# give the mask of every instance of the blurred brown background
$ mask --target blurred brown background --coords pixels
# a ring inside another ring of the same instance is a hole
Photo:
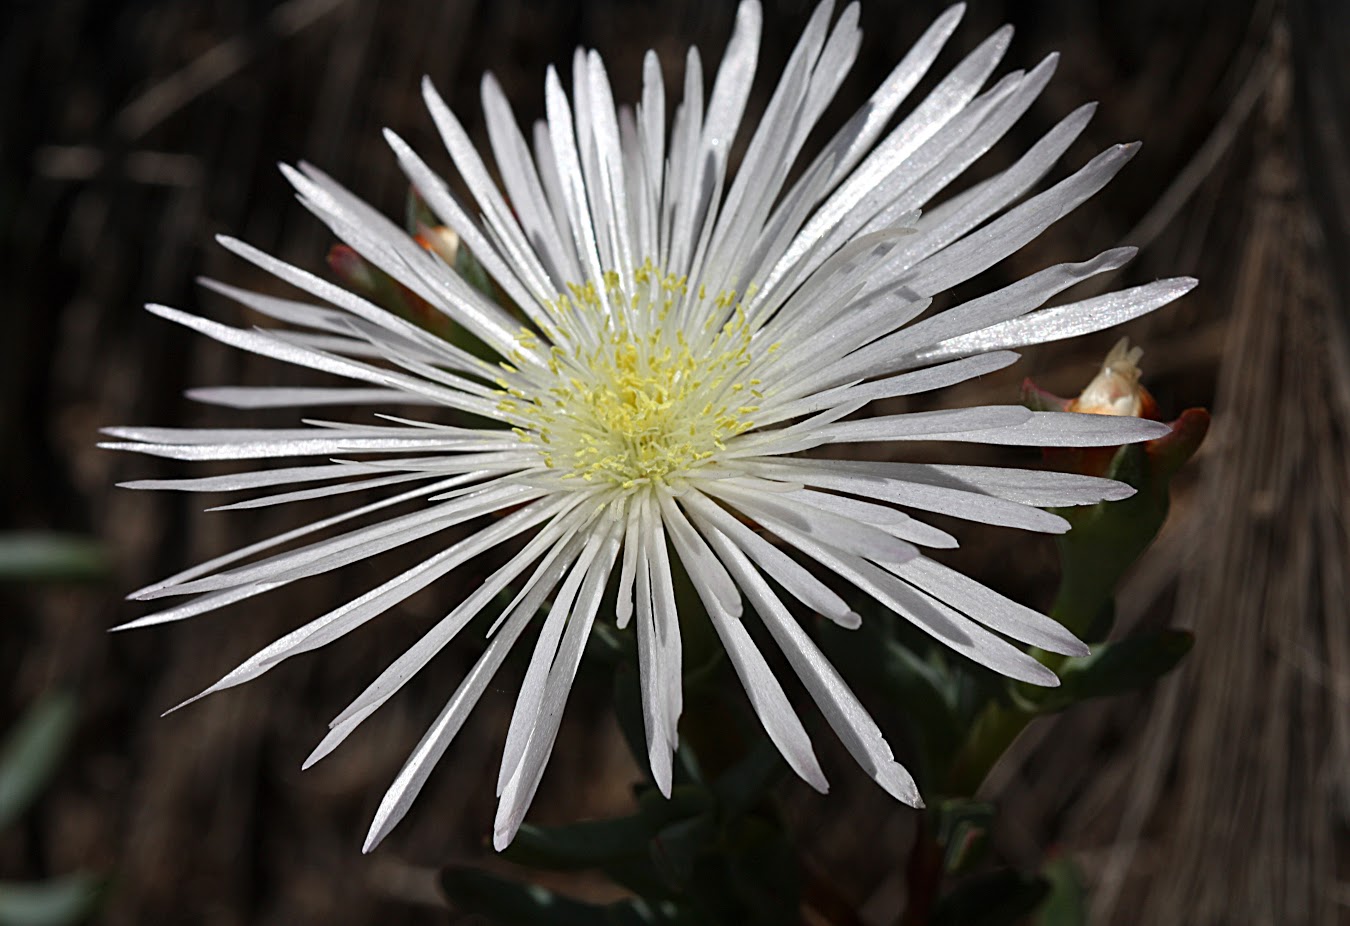
[[[487,863],[495,766],[515,690],[510,677],[491,689],[406,822],[373,857],[358,850],[377,800],[475,649],[457,645],[334,756],[302,776],[298,766],[335,712],[445,607],[435,587],[360,635],[161,721],[159,712],[212,681],[265,642],[390,574],[365,564],[172,628],[108,636],[102,629],[145,612],[120,600],[125,591],[312,516],[310,509],[203,515],[204,498],[114,490],[119,479],[188,474],[186,465],[95,451],[96,428],[110,424],[213,425],[286,422],[192,405],[181,394],[190,385],[306,382],[301,373],[223,349],[140,311],[152,299],[239,324],[239,312],[193,287],[197,274],[267,286],[210,241],[225,230],[304,266],[320,269],[329,239],[292,198],[274,163],[309,159],[391,214],[401,214],[406,186],[378,131],[391,125],[449,173],[416,88],[428,73],[479,138],[478,74],[493,69],[525,120],[542,113],[542,70],[581,44],[601,49],[621,97],[635,96],[643,49],[658,49],[673,94],[688,43],[718,60],[734,7],[700,2],[477,3],[448,0],[121,0],[8,1],[0,15],[0,232],[6,325],[0,343],[0,501],[5,528],[51,528],[103,537],[116,559],[113,579],[82,588],[0,586],[0,730],[46,690],[74,687],[82,703],[75,749],[37,809],[0,838],[0,878],[32,878],[85,867],[113,874],[101,923],[453,923],[436,896],[432,870],[446,860]],[[997,847],[1011,861],[1032,865],[1049,850],[1073,853],[1090,878],[1096,923],[1350,923],[1350,631],[1346,610],[1350,358],[1346,346],[1350,259],[1350,5],[1336,0],[1183,3],[975,0],[942,61],[948,66],[1004,20],[1019,27],[1003,71],[1064,52],[1052,86],[982,170],[1005,160],[1083,100],[1104,104],[1065,167],[1116,141],[1143,138],[1143,152],[1101,196],[990,274],[991,283],[1127,241],[1145,249],[1113,286],[1187,272],[1203,285],[1179,303],[1126,329],[1145,349],[1145,380],[1167,413],[1202,404],[1217,414],[1209,442],[1180,482],[1172,521],[1120,596],[1121,626],[1192,626],[1199,642],[1182,669],[1151,695],[1082,708],[1034,726],[986,787],[1003,809]],[[873,923],[894,923],[913,814],[869,785],[814,720],[834,789],[827,798],[789,788],[785,795],[812,862]],[[615,731],[603,678],[582,678],[532,818],[544,822],[616,812],[637,774]],[[957,563],[1029,605],[1048,606],[1056,562],[1050,544],[989,528],[965,531]],[[852,111],[941,8],[940,2],[863,5],[864,48],[827,124]],[[1118,335],[1111,333],[1027,352],[1024,362],[942,401],[1015,401],[1020,376],[1072,394]],[[762,108],[811,4],[770,0],[753,111]],[[887,728],[902,708],[868,699]]]

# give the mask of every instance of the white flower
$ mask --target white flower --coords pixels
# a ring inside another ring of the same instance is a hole
[[[681,705],[681,646],[671,556],[687,571],[767,732],[797,774],[823,792],[827,786],[801,722],[743,624],[746,599],[852,755],[887,792],[916,807],[921,797],[870,717],[791,613],[784,596],[847,627],[859,622],[845,596],[865,594],[962,654],[1014,679],[1054,686],[1054,674],[1003,637],[1071,655],[1087,649],[1060,625],[923,556],[920,548],[953,548],[957,540],[900,509],[1055,533],[1068,525],[1043,508],[1127,497],[1127,486],[1088,477],[986,467],[838,461],[810,454],[831,444],[941,440],[1011,445],[1108,446],[1162,436],[1156,422],[993,406],[858,418],[870,402],[948,386],[1013,363],[1012,348],[1102,329],[1160,307],[1195,285],[1174,279],[1047,309],[1042,304],[1075,283],[1125,264],[1133,248],[1047,268],[1001,290],[934,312],[931,299],[1011,254],[1104,186],[1136,149],[1114,146],[1042,193],[1030,191],[1085,128],[1094,107],[1076,109],[1006,170],[943,199],[939,196],[1024,113],[1052,76],[1056,56],[984,87],[1011,39],[1006,27],[978,46],[893,128],[893,115],[933,62],[963,13],[954,6],[934,23],[866,104],[788,184],[804,145],[859,50],[858,5],[817,7],[733,176],[727,168],[755,69],[762,10],[745,1],[707,99],[698,52],[687,56],[683,100],[668,121],[661,64],[649,52],[638,104],[617,109],[598,54],[577,52],[570,99],[553,69],[546,76],[547,119],[523,137],[495,80],[484,78],[481,97],[502,190],[430,82],[422,90],[445,145],[477,203],[476,217],[397,135],[387,137],[412,184],[478,259],[520,314],[494,304],[385,218],[313,167],[282,168],[304,202],[337,236],[501,356],[489,364],[339,287],[229,238],[224,246],[323,303],[293,301],[208,283],[245,306],[298,329],[240,330],[157,305],[150,311],[244,350],[358,381],[360,388],[223,388],[194,390],[195,399],[240,408],[381,404],[429,406],[426,421],[391,418],[385,426],[314,421],[290,430],[111,429],[116,448],[189,461],[387,455],[222,476],[130,483],[137,488],[232,491],[285,486],[284,492],[225,507],[248,508],[397,486],[396,494],[226,555],[140,591],[134,598],[193,597],[124,627],[179,621],[496,513],[434,556],[267,646],[202,694],[232,687],[350,632],[482,553],[519,540],[524,544],[342,712],[306,765],[327,754],[508,588],[517,594],[494,624],[488,649],[445,706],[387,793],[365,842],[368,851],[400,820],[508,652],[552,595],[510,725],[500,775],[495,845],[511,841],[538,786],[585,643],[608,587],[617,585],[617,626],[635,625],[651,776],[668,794]],[[498,427],[440,424],[447,409],[500,422]],[[316,541],[310,536],[360,517],[371,523]]]

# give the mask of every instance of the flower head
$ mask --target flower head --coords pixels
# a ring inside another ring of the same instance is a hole
[[[762,11],[746,1],[707,95],[698,53],[688,53],[682,100],[669,118],[662,66],[649,52],[636,105],[617,107],[599,55],[577,52],[570,97],[553,69],[545,81],[546,117],[526,140],[494,79],[484,78],[481,97],[500,189],[462,127],[428,81],[422,89],[435,124],[477,208],[466,207],[398,136],[387,134],[396,157],[428,207],[491,276],[500,305],[431,251],[314,167],[282,168],[304,203],[356,255],[487,348],[489,359],[342,288],[230,238],[223,245],[318,301],[284,299],[210,282],[209,287],[291,327],[244,331],[158,305],[150,311],[239,348],[351,380],[357,387],[198,389],[195,399],[242,408],[378,404],[424,407],[426,413],[376,424],[316,422],[285,430],[111,429],[117,448],[184,460],[339,459],[227,476],[134,482],[136,488],[280,492],[225,507],[252,508],[362,491],[393,493],[187,571],[141,591],[136,598],[190,597],[127,626],[158,624],[199,614],[472,522],[475,527],[425,560],[265,647],[202,694],[230,687],[350,632],[484,552],[505,547],[510,555],[342,712],[308,762],[326,755],[507,589],[516,594],[494,620],[486,652],[454,693],[385,796],[366,843],[371,848],[404,814],[509,650],[533,622],[539,630],[505,743],[495,843],[513,838],[542,776],[587,636],[598,619],[636,632],[650,773],[668,794],[681,705],[681,641],[673,571],[686,571],[768,734],[794,770],[822,792],[827,787],[802,723],[743,623],[754,611],[852,755],[887,792],[917,807],[920,794],[867,713],[792,614],[789,601],[848,627],[860,620],[848,600],[865,595],[968,657],[1012,678],[1053,686],[1055,675],[1009,640],[1072,654],[1087,651],[1066,629],[923,555],[957,541],[910,511],[1057,533],[1068,523],[1043,509],[1126,497],[1130,488],[1097,477],[983,467],[825,460],[826,445],[937,440],[1036,446],[1109,446],[1157,437],[1165,429],[1151,421],[992,406],[859,417],[871,403],[941,388],[1012,364],[1013,348],[1101,329],[1152,310],[1188,291],[1193,280],[1171,279],[1047,309],[1041,306],[1075,283],[1125,264],[1132,248],[1049,267],[1001,289],[937,311],[932,299],[1012,253],[1104,186],[1135,150],[1116,145],[1044,191],[1032,191],[1089,122],[1091,105],[1072,112],[1006,170],[949,196],[946,190],[1023,115],[1051,77],[1056,57],[987,85],[1011,38],[1001,29],[968,55],[902,118],[895,117],[958,24],[960,6],[938,18],[861,109],[798,174],[793,166],[859,49],[858,8],[821,3],[810,20],[734,173],[727,156],[740,131],[756,61]],[[611,587],[618,611],[601,613]]]

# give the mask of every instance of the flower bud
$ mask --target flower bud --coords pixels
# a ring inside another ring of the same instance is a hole
[[[1208,429],[1209,415],[1204,408],[1191,408],[1169,424],[1170,434],[1145,443],[1103,448],[1044,448],[1046,463],[1056,470],[1116,479],[1136,489],[1136,494],[1125,500],[1058,511],[1074,528],[1058,539],[1063,577],[1054,613],[1067,626],[1089,642],[1103,638],[1108,628],[1109,605],[1117,582],[1159,532],[1170,504],[1170,477],[1196,452]],[[1161,421],[1156,402],[1141,382],[1142,350],[1121,339],[1107,355],[1098,374],[1075,399],[1064,399],[1044,391],[1028,379],[1023,386],[1023,402],[1034,410],[1142,417]]]

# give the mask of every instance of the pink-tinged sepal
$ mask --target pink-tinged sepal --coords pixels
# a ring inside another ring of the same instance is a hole
[[[1169,424],[1171,434],[1143,444],[1149,460],[1149,467],[1155,479],[1167,480],[1181,468],[1196,452],[1207,434],[1210,423],[1210,414],[1205,408],[1191,408],[1182,412],[1180,416]]]
[[[1033,411],[1068,411],[1072,400],[1062,398],[1038,386],[1029,376],[1022,383],[1022,404]]]

